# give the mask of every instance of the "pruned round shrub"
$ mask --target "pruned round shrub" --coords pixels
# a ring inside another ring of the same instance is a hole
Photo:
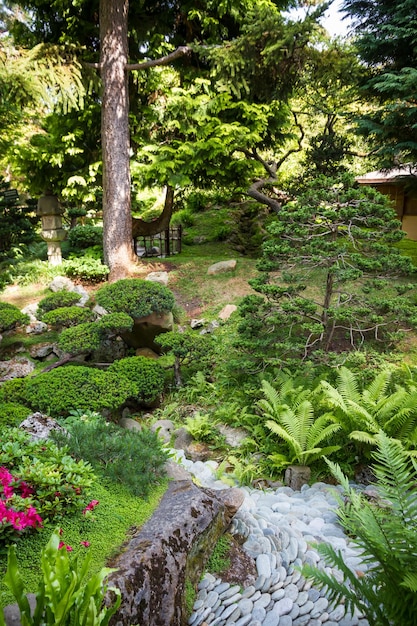
[[[69,328],[84,323],[86,323],[92,320],[92,313],[89,309],[76,306],[71,306],[67,307],[61,307],[47,312],[42,315],[42,321],[54,327],[64,327]]]
[[[43,315],[48,312],[59,308],[66,307],[71,307],[80,301],[81,295],[75,292],[65,290],[62,290],[52,293],[41,300],[38,304],[38,314],[39,319],[43,320]]]
[[[134,318],[141,318],[149,315],[153,312],[160,313],[166,313],[171,312],[175,304],[175,298],[171,291],[165,286],[155,282],[138,279],[123,279],[113,283],[105,285],[98,290],[96,294],[97,303],[104,308],[110,313],[122,312],[126,313]]]
[[[8,303],[0,302],[0,332],[12,329],[20,325],[25,324],[29,322],[29,317],[18,309],[18,307]]]
[[[102,335],[98,324],[86,322],[79,324],[76,326],[64,329],[60,335],[58,341],[59,348],[71,355],[90,353],[99,348]]]
[[[125,313],[110,313],[100,318],[96,323],[101,330],[115,334],[119,334],[123,332],[127,332],[132,330],[133,324],[134,322],[132,317]]]
[[[131,391],[130,396],[136,400],[147,404],[155,402],[164,389],[164,369],[157,361],[146,357],[138,356],[134,356],[121,359],[112,363],[108,369],[108,373],[114,373],[116,376],[128,381]]]
[[[103,228],[101,227],[89,225],[77,225],[68,231],[68,240],[72,248],[83,249],[96,245],[101,245],[103,238]]]
[[[25,393],[26,383],[27,379],[23,378],[16,378],[14,379],[6,380],[0,387],[0,403],[12,403],[25,404]]]
[[[104,409],[115,410],[122,406],[127,399],[132,395],[132,386],[129,380],[115,373],[82,366],[67,365],[27,380],[25,388],[26,401],[35,409],[47,413],[52,416],[67,416],[71,409],[91,410],[100,412]]]
[[[18,425],[28,417],[32,413],[31,409],[26,406],[17,403],[9,402],[0,402],[0,427],[7,426],[14,426]]]

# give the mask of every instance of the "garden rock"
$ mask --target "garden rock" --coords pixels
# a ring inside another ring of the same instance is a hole
[[[310,480],[311,476],[311,470],[309,466],[293,465],[295,466],[290,466],[286,469],[284,479],[285,484],[291,488],[295,491],[299,491],[303,485],[308,484]]]
[[[81,285],[75,285],[73,289],[69,290],[77,293],[81,296],[80,300],[76,304],[76,306],[83,307],[85,306],[88,301],[90,297],[89,294],[85,288]]]
[[[128,430],[138,430],[138,431],[142,430],[141,424],[135,420],[129,417],[128,417],[123,416],[119,421],[119,426]]]
[[[169,281],[169,276],[168,272],[164,271],[160,271],[156,272],[152,272],[148,274],[145,278],[145,280],[146,280],[159,283],[165,285],[163,286],[167,286]]]
[[[75,284],[68,278],[64,276],[56,276],[48,286],[51,291],[56,292],[64,290],[71,291],[75,291]]]
[[[20,610],[17,604],[12,604],[4,608],[4,614],[5,622],[6,626],[21,626],[20,615]],[[33,615],[36,605],[36,595],[30,592],[27,596],[31,612],[31,615]]]
[[[46,343],[41,343],[31,346],[29,350],[30,356],[35,359],[42,360],[49,356],[49,355],[54,354],[55,345],[50,343],[44,342]]]
[[[59,426],[55,420],[39,412],[35,412],[27,417],[20,425],[19,427],[29,433],[33,440],[45,440],[49,438],[51,431],[66,431],[60,426]]]
[[[179,428],[175,433],[174,448],[180,450],[187,450],[188,446],[192,443],[193,439],[189,432],[184,428]]]
[[[237,306],[232,304],[226,304],[219,313],[218,316],[222,321],[225,321],[229,319],[233,313],[237,310]]]
[[[238,428],[232,428],[224,424],[218,424],[216,427],[219,432],[223,435],[227,444],[231,447],[239,447],[242,443],[248,436],[248,433],[244,429]]]
[[[178,481],[179,480],[191,480],[192,478],[190,473],[183,467],[174,461],[168,460],[165,465],[166,472],[169,479]]]
[[[237,263],[235,259],[230,259],[232,260],[221,261],[214,264],[209,267],[207,271],[207,275],[214,275],[225,272],[234,271]]]
[[[99,348],[92,353],[91,358],[94,363],[112,363],[125,357],[128,355],[129,349],[123,340],[119,337],[113,337],[109,338],[104,338],[101,340]]]
[[[38,303],[30,303],[22,309],[21,308],[21,312],[29,316],[31,322],[33,322],[37,321],[37,319]]]
[[[142,356],[155,359],[159,358],[159,355],[155,352],[149,348],[140,348],[135,351],[136,356]]]
[[[22,378],[28,376],[34,370],[35,366],[33,362],[26,357],[16,357],[6,361],[0,361],[0,381],[10,380],[16,378]]]
[[[99,318],[103,317],[105,315],[109,313],[101,306],[97,304],[93,307],[92,312]]]
[[[166,443],[170,443],[172,437],[174,433],[175,428],[174,423],[170,420],[164,419],[166,420],[158,420],[150,426],[153,432],[157,432],[158,436]]]
[[[203,327],[206,322],[206,320],[202,318],[203,319],[191,319],[190,324],[191,329],[195,329]]]
[[[27,334],[42,334],[48,330],[48,327],[46,323],[39,321],[34,321],[27,325],[25,329]]]
[[[110,565],[118,569],[109,576],[109,585],[120,589],[122,598],[121,606],[112,619],[113,626],[130,626],[134,624],[145,624],[149,626],[182,626],[186,620],[185,597],[185,582],[187,578],[193,585],[197,584],[209,553],[208,547],[214,545],[227,528],[244,498],[243,493],[230,493],[237,490],[227,489],[220,497],[218,492],[208,489],[201,489],[188,480],[171,482],[158,508],[151,518],[128,543],[124,550]],[[112,602],[112,591],[106,594],[106,605]]]

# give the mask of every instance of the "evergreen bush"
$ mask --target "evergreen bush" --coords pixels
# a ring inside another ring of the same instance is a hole
[[[123,312],[134,318],[139,318],[147,316],[154,312],[159,314],[171,312],[175,304],[175,298],[171,291],[165,286],[155,282],[138,279],[123,279],[113,283],[105,285],[98,290],[96,294],[97,303],[110,313]]]
[[[103,235],[103,231],[102,227],[87,225],[77,225],[68,232],[68,240],[72,248],[83,249],[97,245],[102,245]]]
[[[32,411],[28,407],[21,404],[16,403],[12,402],[0,402],[0,428],[4,426],[14,426],[18,425],[23,421],[30,415]]]
[[[96,283],[101,282],[107,278],[109,271],[108,266],[103,264],[100,259],[87,256],[83,256],[83,257],[65,260],[62,265],[66,276],[73,278],[77,278],[92,283]]]
[[[99,348],[101,339],[101,335],[100,330],[97,324],[88,322],[79,324],[76,326],[64,329],[60,335],[58,341],[59,348],[71,355],[85,354],[90,353]]]
[[[29,321],[29,317],[21,312],[17,307],[13,305],[8,303],[0,302],[0,332],[10,330],[20,325],[27,324]]]
[[[160,364],[155,360],[141,356],[134,356],[121,359],[111,364],[107,371],[109,375],[113,373],[116,377],[127,381],[131,391],[130,396],[140,402],[151,403],[155,402],[164,389],[164,370]]]
[[[70,410],[76,408],[86,410],[101,411],[105,409],[113,411],[121,407],[126,400],[132,395],[132,386],[129,380],[113,372],[108,372],[84,366],[67,365],[26,380],[23,392],[26,402],[35,410],[39,410],[55,417],[68,415]]]
[[[138,430],[130,430],[124,429],[115,424],[107,422],[100,416],[90,413],[80,419],[72,418],[65,425],[67,433],[54,433],[54,438],[58,444],[68,446],[71,452],[76,458],[85,460],[92,465],[95,471],[99,472],[114,482],[121,483],[127,487],[132,494],[141,497],[147,497],[150,493],[151,488],[165,476],[164,466],[168,456],[167,452],[162,449],[161,441],[157,435],[148,429]]]
[[[81,295],[75,292],[65,290],[61,290],[50,294],[41,300],[38,304],[38,315],[39,319],[43,320],[43,315],[48,312],[59,308],[66,307],[71,307],[75,305],[80,301]]]
[[[45,323],[54,327],[70,327],[91,321],[92,317],[92,313],[89,309],[76,306],[69,306],[67,307],[61,307],[47,312],[42,315],[42,321]]]

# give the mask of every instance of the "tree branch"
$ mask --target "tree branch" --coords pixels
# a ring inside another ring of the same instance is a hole
[[[192,50],[190,46],[180,46],[174,51],[166,56],[136,64],[126,64],[126,70],[141,70],[156,66],[166,65],[170,63],[176,59],[186,55],[190,54]]]

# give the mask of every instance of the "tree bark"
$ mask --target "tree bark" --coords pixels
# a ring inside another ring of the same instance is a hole
[[[109,280],[112,281],[127,276],[133,259],[130,177],[130,154],[128,82],[126,67],[128,60],[128,0],[100,0],[100,29],[101,51],[100,63],[102,83],[102,106],[101,129],[103,165],[103,241],[105,262],[110,268]]]

